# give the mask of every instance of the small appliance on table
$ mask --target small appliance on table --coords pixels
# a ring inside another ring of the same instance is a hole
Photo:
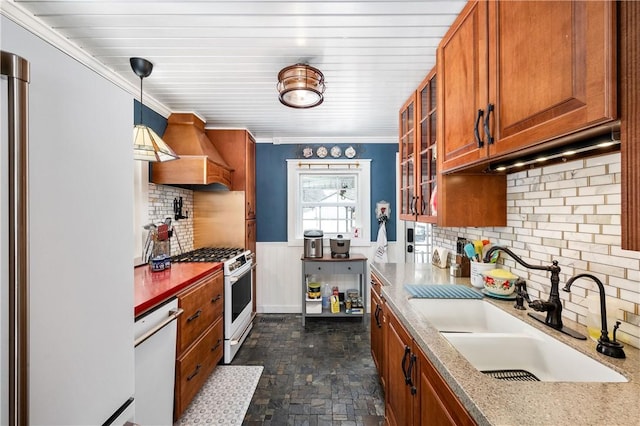
[[[349,258],[350,240],[343,237],[343,235],[337,235],[337,238],[330,238],[330,242],[331,258]]]
[[[323,258],[323,230],[305,230],[303,236],[304,234],[304,257],[309,258]]]

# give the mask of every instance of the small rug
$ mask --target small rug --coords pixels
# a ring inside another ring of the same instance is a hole
[[[241,425],[253,396],[263,370],[264,366],[238,366],[226,365],[217,367],[175,425],[200,425],[204,424],[231,425]]]

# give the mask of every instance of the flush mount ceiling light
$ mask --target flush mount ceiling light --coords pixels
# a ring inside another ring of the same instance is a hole
[[[320,105],[323,101],[323,94],[325,90],[324,76],[320,70],[305,64],[298,64],[286,67],[279,72],[277,88],[279,93],[279,99],[281,103],[289,107],[302,109],[307,108],[311,108]]]
[[[156,162],[162,162],[180,158],[151,128],[143,124],[143,102],[142,80],[150,75],[153,68],[153,64],[147,60],[142,58],[130,58],[130,64],[135,74],[140,77],[140,124],[135,125],[133,130],[134,152],[134,159],[138,160]]]

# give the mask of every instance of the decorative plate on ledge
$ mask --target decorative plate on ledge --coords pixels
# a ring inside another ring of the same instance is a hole
[[[356,154],[356,153],[355,149],[351,146],[349,146],[345,151],[345,156],[348,158],[353,158]]]
[[[330,152],[332,157],[337,158],[338,158],[342,155],[342,151],[340,147],[338,146],[333,146]]]
[[[326,147],[322,146],[321,146],[317,149],[316,154],[319,158],[324,158],[327,156],[328,152]]]

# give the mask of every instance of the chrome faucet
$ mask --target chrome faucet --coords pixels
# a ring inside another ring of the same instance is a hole
[[[563,325],[561,314],[562,312],[562,303],[559,296],[559,274],[561,269],[555,259],[551,265],[544,266],[532,265],[527,263],[508,248],[503,246],[493,246],[487,252],[483,260],[486,263],[490,261],[494,252],[499,250],[509,255],[519,264],[528,269],[548,271],[551,273],[551,289],[548,301],[536,300],[530,301],[528,294],[524,297],[530,307],[536,311],[541,312],[546,312],[546,317],[530,312],[528,315],[550,327],[578,339],[586,340],[586,336]]]
[[[580,278],[588,278],[594,281],[597,285],[599,289],[601,318],[601,334],[596,349],[598,352],[611,357],[618,358],[625,358],[626,356],[623,349],[623,345],[616,341],[616,333],[621,321],[616,321],[613,331],[613,341],[610,340],[608,334],[608,328],[606,314],[605,292],[603,283],[596,277],[590,274],[583,273],[572,277],[567,282],[563,290],[570,293],[570,288],[574,281]]]

